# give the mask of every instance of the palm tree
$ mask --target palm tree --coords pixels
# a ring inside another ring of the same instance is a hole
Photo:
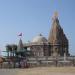
[[[14,64],[14,69],[15,67],[16,57],[17,45],[13,44],[11,45],[12,49],[12,51],[13,57],[12,55],[12,60]]]
[[[6,45],[6,47],[7,57],[8,59],[10,55],[9,55],[12,50],[12,49],[11,45]]]
[[[7,58],[6,56],[9,67],[10,69],[10,56],[12,49],[11,45],[6,45],[6,46]]]

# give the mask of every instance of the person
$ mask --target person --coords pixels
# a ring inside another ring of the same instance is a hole
[[[2,69],[3,60],[2,56],[1,58],[0,56],[0,63]]]
[[[25,59],[23,60],[24,64],[24,68],[29,68],[29,64],[27,63],[27,59]]]

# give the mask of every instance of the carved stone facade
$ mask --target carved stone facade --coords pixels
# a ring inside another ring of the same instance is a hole
[[[44,44],[38,44],[40,45],[37,44],[35,45],[33,45],[30,47],[32,52],[35,57],[38,57],[49,56],[49,51],[47,43],[46,45]]]

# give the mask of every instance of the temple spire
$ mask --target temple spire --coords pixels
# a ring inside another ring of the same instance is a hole
[[[49,34],[48,41],[52,46],[51,50],[52,50],[54,54],[53,55],[57,52],[58,55],[58,52],[61,56],[65,54],[63,53],[66,47],[66,53],[68,56],[68,41],[66,35],[65,35],[63,30],[61,26],[60,25],[58,17],[58,14],[59,13],[55,12],[53,17],[53,21],[50,33]],[[63,46],[64,46],[64,47],[63,48]]]
[[[23,43],[21,39],[22,38],[20,38],[17,51],[19,51],[23,50]]]
[[[54,43],[54,44],[58,42],[59,40],[58,41],[60,34],[59,36],[59,31],[63,30],[62,29],[59,23],[58,14],[58,12],[54,12],[54,14],[52,18],[53,21],[51,30],[49,34],[48,41],[48,42],[53,43]]]

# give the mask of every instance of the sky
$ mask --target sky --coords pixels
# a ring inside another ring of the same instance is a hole
[[[75,0],[0,0],[0,49],[1,51],[5,50],[5,46],[8,44],[18,44],[19,39],[18,35],[21,33],[23,34],[22,38],[24,44],[25,43],[32,40],[34,37],[41,33],[41,34],[47,38],[48,38],[49,33],[51,28],[52,21],[52,17],[55,11],[59,12],[58,13],[58,15],[61,27],[63,28],[64,32],[66,35],[69,41],[69,50],[70,54],[75,55],[75,30],[74,32],[75,28]]]

